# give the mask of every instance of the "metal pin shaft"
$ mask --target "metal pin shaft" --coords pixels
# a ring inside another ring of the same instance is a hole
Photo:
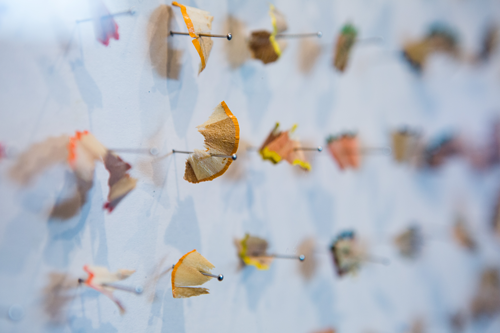
[[[213,157],[230,158],[234,160],[238,159],[237,158],[237,154],[230,155],[214,154],[209,154]],[[173,153],[191,154],[195,153],[193,152],[185,151],[181,151],[173,149],[172,152]]]
[[[203,37],[222,38],[227,38],[225,39],[230,40],[232,39],[232,35],[233,34],[229,33],[226,35],[215,34],[197,33],[197,35]],[[190,34],[186,32],[178,32],[170,31],[170,35],[172,36],[177,35],[185,35],[189,36]]]
[[[99,19],[115,17],[115,16],[128,15],[135,15],[136,11],[134,8],[129,9],[129,10],[112,14],[106,15],[99,17]],[[86,18],[88,19],[77,20],[76,22],[77,24],[94,20],[94,18]]]
[[[132,287],[119,285],[104,283],[101,286],[108,287],[120,290],[134,293],[139,295],[140,294],[141,294],[143,290],[142,287],[138,286],[136,287]]]
[[[211,278],[216,278],[220,281],[221,281],[225,278],[224,277],[222,274],[218,275],[216,275],[208,273],[201,272],[201,274],[202,274],[206,276],[213,277]]]
[[[321,38],[322,36],[322,32],[318,32],[314,33],[310,33],[292,34],[278,34],[277,33],[276,38],[295,38],[312,37],[316,37]]]
[[[125,153],[140,154],[144,154],[157,155],[158,153],[158,149],[156,148],[149,148],[151,149],[143,148],[111,148],[110,151],[117,153]]]
[[[301,261],[303,261],[305,260],[305,256],[303,255],[295,256],[297,255],[292,255],[274,254],[269,254],[267,255],[258,255],[261,257],[271,257],[285,259],[297,259]]]
[[[294,151],[302,150],[305,151],[316,151],[320,152],[324,149],[320,146],[319,146],[315,148],[309,147],[302,147],[294,148]]]

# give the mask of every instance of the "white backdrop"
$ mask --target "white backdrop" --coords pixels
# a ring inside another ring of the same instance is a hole
[[[48,169],[26,187],[8,177],[15,159],[0,160],[0,332],[307,332],[333,326],[340,332],[405,332],[416,318],[423,318],[430,332],[449,332],[449,315],[467,308],[482,268],[500,262],[498,241],[491,235],[489,225],[500,177],[499,168],[483,173],[474,172],[466,162],[456,159],[437,171],[421,171],[395,164],[388,156],[367,157],[359,171],[340,172],[326,153],[310,154],[314,169],[307,175],[286,164],[263,163],[255,152],[235,162],[246,171],[243,179],[234,181],[224,176],[211,182],[194,185],[183,180],[185,155],[155,159],[146,155],[121,154],[133,167],[130,174],[139,179],[137,188],[110,215],[101,209],[107,195],[107,171],[99,164],[93,189],[80,214],[66,221],[49,218],[52,207],[75,188],[69,169],[62,164]],[[366,146],[389,146],[389,131],[403,125],[420,126],[428,139],[446,131],[457,131],[480,142],[500,108],[500,60],[497,56],[486,64],[472,65],[435,55],[422,75],[414,73],[398,52],[406,39],[421,37],[432,22],[443,21],[458,29],[462,50],[469,55],[478,52],[484,27],[500,18],[500,4],[496,1],[441,0],[437,1],[358,0],[354,1],[282,0],[273,2],[288,18],[289,32],[323,31],[323,51],[309,75],[298,72],[299,40],[291,40],[280,61],[266,66],[253,60],[232,71],[224,55],[224,39],[216,40],[205,72],[197,75],[199,59],[188,37],[173,37],[182,54],[179,80],[166,79],[162,68],[166,24],[155,21],[166,2],[154,0],[104,1],[112,13],[135,7],[137,15],[116,17],[121,38],[106,47],[95,40],[92,23],[74,23],[89,16],[87,1],[48,1],[0,0],[0,141],[20,151],[49,137],[89,129],[107,148],[159,148],[161,156],[173,149],[201,148],[203,138],[194,127],[204,122],[217,104],[224,100],[239,121],[242,139],[259,146],[277,120],[286,128],[298,122],[298,135],[311,145],[323,144],[327,135],[343,130],[357,130]],[[163,257],[165,268],[191,249],[196,249],[225,275],[224,282],[207,282],[211,294],[185,300],[172,298],[169,278],[161,280],[153,303],[148,297],[117,293],[128,311],[122,317],[112,301],[92,290],[81,287],[69,303],[62,322],[54,323],[45,311],[44,289],[54,271],[83,278],[83,264],[138,270],[125,284],[144,286]],[[233,240],[248,232],[268,239],[273,252],[292,253],[306,237],[315,237],[321,250],[318,270],[309,282],[300,277],[297,261],[277,260],[269,271],[239,270]],[[390,259],[390,266],[366,264],[357,276],[338,279],[326,249],[338,232],[352,228],[369,245],[372,254]],[[222,34],[228,13],[243,21],[249,30],[270,27],[267,1],[228,1],[188,0],[184,4],[210,11],[214,15],[213,32]],[[331,67],[333,43],[342,25],[349,21],[359,27],[361,37],[382,37],[383,43],[355,47],[348,69],[342,76]],[[402,260],[392,245],[391,238],[415,221],[431,237],[417,261]],[[449,232],[458,210],[465,215],[481,245],[478,253],[469,254],[453,241]],[[24,318],[12,322],[6,314],[13,305],[24,308]],[[177,7],[174,11],[176,25],[185,30]],[[491,333],[500,331],[499,320],[487,327]],[[468,332],[488,330],[483,326],[468,325]]]

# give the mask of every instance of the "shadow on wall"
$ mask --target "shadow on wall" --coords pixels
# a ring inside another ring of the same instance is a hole
[[[222,178],[226,185],[222,195],[226,204],[224,208],[224,212],[228,212],[235,211],[240,212],[248,210],[251,215],[256,204],[262,203],[263,198],[256,195],[266,180],[265,173],[260,171],[256,171],[247,167],[252,161],[247,152],[243,153],[247,148],[240,149],[242,151],[241,155],[238,151],[238,162],[234,163],[233,164]],[[233,184],[238,183],[238,186],[230,186],[231,182]],[[256,202],[256,199],[261,201]]]
[[[186,66],[182,72],[182,79],[179,81],[171,80],[167,80],[167,86],[171,112],[174,124],[174,129],[177,135],[181,138],[185,138],[196,104],[198,96],[198,87],[197,78],[192,66]],[[186,62],[191,62],[191,56],[186,52]],[[207,110],[213,110],[214,106],[207,105]]]
[[[258,270],[254,267],[248,266],[243,268],[241,275],[241,285],[245,285],[244,286],[247,292],[247,296],[248,306],[251,311],[255,312],[258,306],[261,299],[266,293],[266,289],[273,283],[273,279],[275,274],[275,266],[272,264],[269,270],[261,271]]]
[[[15,163],[9,171],[10,178],[20,185],[27,186],[37,177],[41,175],[44,171],[57,164],[60,164],[65,162],[67,158],[67,149],[66,147],[69,141],[69,137],[66,135],[62,135],[58,137],[50,137],[40,143],[34,144],[17,158]]]
[[[161,332],[164,333],[176,332],[183,333],[185,332],[185,325],[184,304],[181,300],[173,298],[171,293],[167,292],[166,291],[163,303],[163,314],[162,323],[163,321]]]
[[[67,322],[67,311],[70,304],[76,297],[76,290],[78,286],[77,278],[62,272],[51,272],[49,275],[47,284],[43,291],[43,308],[49,319],[51,325],[61,325]]]
[[[59,166],[66,165],[68,153],[67,147],[69,140],[68,135],[62,135],[58,137],[50,137],[41,142],[34,144],[19,156],[13,166],[9,171],[10,178],[17,183],[23,186],[28,186],[37,178],[41,176],[47,169]],[[92,188],[93,182],[84,180],[79,177],[74,173],[66,170],[63,188],[60,193],[56,203],[51,212],[49,217],[64,220],[69,219],[77,215],[80,211],[82,206],[86,203],[87,197],[87,192]]]
[[[243,22],[232,16],[228,16],[225,22],[223,31],[231,32],[233,38],[232,38],[231,42],[223,44],[225,55],[226,53],[226,58],[229,64],[232,69],[237,69],[250,59],[251,55],[249,49],[247,45],[247,37],[248,33],[245,25]]]
[[[56,220],[49,220],[47,226],[49,231],[47,244],[43,253],[45,262],[54,267],[62,269],[68,267],[70,261],[70,257],[75,248],[81,244],[81,238],[86,222],[89,227],[90,231],[91,242],[94,247],[93,252],[92,264],[103,266],[109,266],[108,261],[107,239],[104,222],[104,216],[102,208],[102,203],[104,199],[101,192],[95,189],[100,189],[100,182],[95,179],[95,186],[89,191],[88,196],[91,200],[83,206],[80,214],[75,218],[63,223]],[[95,217],[89,220],[89,216]]]
[[[327,85],[328,89],[318,96],[317,101],[316,108],[316,125],[321,129],[326,129],[329,124],[331,123],[330,120],[332,116],[335,112],[331,112],[335,109],[335,99],[334,78],[329,76]]]
[[[335,201],[333,196],[327,191],[320,186],[316,186],[307,190],[307,202],[310,212],[313,217],[313,221],[316,227],[317,234],[326,237],[330,237],[333,232],[333,223],[334,219],[333,214]]]
[[[175,37],[170,36],[169,31],[182,29],[180,27],[174,26],[175,22],[172,18],[174,14],[171,6],[161,5],[152,14],[149,21],[148,36],[150,43],[149,49],[150,59],[156,77],[153,91],[159,91],[161,94],[168,95],[175,130],[178,136],[182,138],[185,137],[196,104],[198,93],[198,88],[197,77],[192,66],[183,66],[182,63],[191,63],[191,56],[187,49],[192,46],[190,37]]]
[[[45,85],[49,90],[49,95],[55,102],[61,106],[68,106],[71,104],[70,95],[71,97],[70,85],[66,82],[65,78],[59,71],[55,70],[54,66],[50,64],[50,59],[43,57],[38,62],[39,68],[42,75],[45,81]]]
[[[154,326],[157,319],[161,317],[162,323],[162,332],[185,332],[184,321],[184,302],[173,299],[170,281],[172,268],[171,266],[172,262],[167,255],[161,259],[152,272],[145,286],[146,296],[151,304],[152,304],[148,322],[148,326]],[[178,327],[174,327],[174,325],[178,325]]]
[[[168,81],[172,80],[174,82],[180,79],[182,64],[183,50],[175,48],[173,39],[169,38],[169,32],[172,28],[174,21],[172,7],[165,5],[161,5],[154,10],[149,19],[146,33],[146,37],[148,41],[148,50],[149,58],[144,60],[142,75],[140,86],[150,88],[146,88],[139,94],[140,102],[140,113],[142,136],[146,142],[142,143],[147,147],[156,147],[161,151],[165,144],[167,134],[165,129],[167,120],[169,117],[166,106],[169,101],[169,97]],[[150,166],[152,165],[148,159],[147,161],[141,161],[139,166],[142,171],[146,171],[148,177],[151,177]],[[155,186],[159,186],[162,184],[156,182],[154,176]],[[153,80],[153,84],[151,87],[151,76]]]
[[[49,138],[40,143],[33,145],[24,153],[20,155],[9,173],[11,179],[24,187],[35,185],[28,191],[23,193],[20,198],[22,205],[22,210],[18,216],[14,218],[5,231],[1,248],[5,247],[6,251],[0,251],[1,271],[11,273],[19,272],[34,249],[38,249],[45,235],[46,209],[52,205],[52,191],[54,184],[58,184],[62,175],[66,172],[65,190],[69,188],[73,189],[75,184],[72,180],[71,173],[67,172],[64,165],[67,155],[67,148],[68,136]],[[81,218],[65,223],[48,221],[47,227],[49,231],[49,242],[44,253],[56,267],[66,267],[68,263],[68,254],[80,240],[74,238],[82,230],[86,216],[84,211]],[[50,250],[54,246],[51,242],[61,237],[67,241],[61,250],[60,246],[54,249],[54,257]],[[72,210],[68,217],[75,215],[80,211],[78,201],[76,210]],[[47,254],[47,249],[51,253]]]
[[[75,248],[77,246],[81,246],[81,235],[90,212],[90,204],[88,204],[83,207],[80,216],[63,223],[56,220],[49,220],[47,224],[48,232],[48,240],[43,253],[45,261],[50,265],[62,269],[68,267],[70,260],[69,256]]]
[[[71,333],[72,332],[99,333],[116,333],[119,331],[115,327],[108,322],[102,323],[99,327],[95,328],[93,323],[91,319],[80,317],[72,317],[70,320]]]
[[[261,63],[250,62],[243,65],[240,69],[241,81],[243,84],[243,90],[247,97],[247,108],[252,126],[255,131],[260,128],[264,114],[268,111],[268,107],[271,100],[271,91],[268,82],[268,77],[266,69]]]
[[[82,60],[78,59],[71,63],[71,67],[78,89],[85,104],[87,105],[89,112],[92,112],[96,108],[102,108],[102,94],[98,86],[87,70]]]
[[[317,61],[320,56],[322,52],[322,47],[320,43],[316,40],[311,39],[307,38],[304,38],[299,41],[300,44],[298,58],[298,68],[300,72],[304,75],[310,75],[317,62]]]
[[[172,203],[169,198],[168,191],[165,189],[168,188],[168,177],[173,158],[166,158],[160,157],[150,162],[148,161],[142,161],[137,164],[137,169],[144,170],[148,167],[148,175],[153,181],[153,185],[143,184],[140,185],[140,189],[149,193],[153,192],[151,196],[152,200],[147,203],[148,207],[144,207],[144,212],[146,212],[146,216],[149,218],[156,216],[156,211],[159,205],[166,209],[170,208]]]
[[[147,31],[150,42],[149,51],[150,60],[154,71],[161,77],[175,80],[179,80],[181,69],[181,63],[183,51],[175,48],[174,45],[174,41],[170,36],[170,32],[173,28],[173,11],[171,7],[166,5],[161,5],[156,9],[154,10],[150,17]]]
[[[56,203],[51,212],[50,217],[56,219],[66,220],[71,218],[79,213],[87,200],[87,194],[93,186],[93,181],[88,181],[81,178],[72,172],[66,172],[64,185],[60,195]]]
[[[173,215],[170,223],[166,230],[164,240],[165,244],[174,246],[181,252],[184,254],[194,249],[199,249],[201,245],[200,229],[199,228],[193,199],[190,195],[184,199],[178,201],[177,209]]]
[[[339,320],[334,316],[335,311],[334,306],[334,297],[331,296],[334,295],[333,282],[329,279],[325,277],[321,277],[313,280],[311,286],[309,294],[312,302],[316,307],[317,312],[319,319],[320,326],[335,326]]]
[[[316,273],[318,264],[318,261],[315,254],[317,245],[314,237],[307,237],[300,243],[297,249],[297,253],[300,254],[305,255],[306,260],[298,265],[299,267],[299,272],[305,281],[308,282],[312,280]]]
[[[14,276],[23,272],[26,268],[27,259],[34,256],[38,248],[42,245],[44,236],[40,226],[33,220],[33,215],[26,211],[21,211],[16,217],[12,218],[10,222],[4,230],[0,243],[0,271],[2,274]]]

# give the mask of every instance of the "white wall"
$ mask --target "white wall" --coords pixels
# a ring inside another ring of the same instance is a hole
[[[417,317],[424,317],[430,332],[448,332],[448,316],[459,309],[466,309],[481,269],[500,260],[498,243],[489,232],[490,213],[498,190],[499,169],[480,174],[458,159],[436,172],[425,172],[397,165],[387,156],[367,157],[358,172],[340,172],[326,153],[312,155],[313,171],[306,175],[285,164],[274,166],[253,154],[234,162],[245,168],[245,178],[234,182],[226,177],[194,186],[183,180],[185,155],[155,159],[146,155],[120,155],[133,166],[131,174],[139,179],[137,188],[110,215],[101,209],[107,195],[107,172],[99,164],[94,186],[81,213],[66,221],[50,219],[51,208],[74,190],[75,184],[67,166],[60,164],[47,169],[29,185],[20,185],[9,177],[15,159],[0,160],[0,332],[307,332],[333,325],[340,332],[403,332]],[[443,20],[457,28],[466,54],[477,52],[484,26],[492,20],[499,21],[499,6],[497,1],[366,1],[275,1],[276,6],[287,16],[290,32],[323,31],[324,50],[309,76],[298,72],[299,41],[292,40],[279,62],[266,66],[253,60],[236,70],[231,70],[224,55],[225,40],[216,40],[206,70],[197,77],[198,58],[188,38],[176,37],[176,45],[183,53],[180,80],[166,79],[150,59],[162,59],[164,26],[154,25],[153,12],[167,3],[154,0],[105,1],[111,13],[135,7],[137,15],[116,17],[121,38],[106,47],[95,40],[92,23],[75,24],[76,20],[89,17],[86,1],[29,1],[9,0],[0,2],[0,141],[20,151],[49,137],[88,129],[107,147],[145,148],[156,147],[164,154],[173,149],[201,148],[203,138],[194,127],[204,122],[218,103],[224,100],[239,120],[242,139],[258,146],[277,120],[286,128],[297,122],[300,138],[313,145],[324,144],[325,136],[343,130],[357,130],[367,146],[389,146],[389,131],[404,124],[423,127],[427,139],[449,129],[480,138],[500,108],[500,64],[498,56],[489,63],[477,66],[435,56],[424,75],[415,74],[398,53],[404,40],[421,36],[432,21]],[[172,298],[169,277],[159,283],[154,303],[148,297],[117,293],[128,310],[123,317],[111,300],[85,287],[74,291],[61,323],[53,323],[46,311],[44,293],[50,274],[57,272],[83,278],[83,264],[103,265],[112,270],[126,268],[138,270],[126,284],[146,285],[158,263],[165,257],[164,268],[195,248],[225,275],[224,282],[209,282],[210,295],[183,300]],[[273,251],[291,254],[306,236],[314,236],[325,253],[317,255],[320,265],[313,279],[305,282],[298,272],[299,262],[280,260],[269,271],[239,270],[233,239],[248,232],[267,238]],[[337,233],[349,227],[368,243],[373,254],[390,259],[390,266],[368,265],[354,278],[337,279],[326,249]],[[249,30],[270,27],[267,1],[188,1],[184,3],[207,10],[214,14],[213,32],[221,32],[228,13],[245,22]],[[346,74],[340,75],[331,67],[332,43],[341,26],[349,20],[359,27],[361,37],[383,37],[383,43],[356,47]],[[431,236],[421,258],[413,263],[399,258],[390,239],[415,220]],[[471,255],[454,243],[449,232],[459,205],[482,243],[478,253]],[[8,309],[14,305],[23,306],[24,318],[16,322],[7,318]],[[184,30],[178,9],[174,9],[176,23]]]

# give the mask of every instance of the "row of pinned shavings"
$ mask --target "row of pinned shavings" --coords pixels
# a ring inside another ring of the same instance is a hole
[[[63,162],[67,162],[77,178],[79,191],[87,192],[92,186],[96,161],[102,161],[109,174],[108,184],[109,186],[108,201],[104,204],[104,208],[111,212],[126,195],[136,187],[137,179],[130,177],[128,172],[131,168],[130,164],[125,162],[112,150],[105,148],[89,131],[77,131],[73,137],[65,135],[58,137],[51,137],[40,143],[32,145],[27,151],[17,157],[7,146],[0,144],[0,159],[16,157],[17,160],[10,173],[13,179],[23,184],[31,182],[33,178],[47,167],[51,165]]]
[[[262,30],[254,31],[247,37],[243,25],[233,18],[229,19],[228,29],[234,31],[229,39],[235,41],[227,44],[227,57],[232,67],[239,67],[251,57],[259,60],[266,64],[274,62],[278,60],[287,46],[285,37],[309,37],[314,36],[321,37],[323,33],[283,34],[289,27],[283,14],[276,9],[274,5],[270,5],[269,15],[271,19],[272,31]],[[403,55],[415,69],[421,70],[432,53],[443,53],[455,57],[459,56],[458,38],[456,32],[446,25],[439,23],[431,25],[428,32],[422,39],[406,43],[403,48]],[[210,33],[213,16],[208,12],[173,2],[173,6],[180,6],[187,28],[200,57],[201,62],[199,72],[204,70],[212,47],[212,43],[209,36],[199,36],[203,33]],[[380,37],[373,37],[361,39],[358,36],[358,31],[351,23],[344,25],[336,38],[333,62],[334,67],[341,72],[345,71],[354,46],[359,42],[382,41]],[[499,29],[492,24],[488,29],[484,37],[479,55],[472,57],[472,61],[485,60],[496,50],[498,44]],[[310,52],[305,52],[310,59],[304,59],[312,64],[321,51],[321,46],[310,43],[303,46],[310,49]]]
[[[260,270],[267,270],[276,258],[297,259],[304,263],[301,267],[301,272],[307,280],[314,274],[317,264],[317,255],[322,253],[312,238],[308,238],[301,244],[297,250],[301,255],[268,253],[269,242],[262,238],[246,234],[244,238],[235,240],[236,251],[242,266],[252,266]],[[223,275],[213,275],[211,272],[214,266],[194,249],[180,258],[178,262],[160,274],[164,275],[171,270],[172,294],[174,298],[183,298],[208,294],[208,289],[199,287],[213,278],[223,281]],[[356,275],[362,264],[366,262],[388,264],[386,259],[378,258],[368,254],[366,245],[359,241],[353,231],[343,231],[333,241],[329,249],[332,256],[334,265],[339,276]],[[121,290],[133,292],[137,294],[142,293],[142,287],[133,288],[116,284],[116,282],[126,279],[136,271],[129,270],[120,270],[115,273],[110,273],[105,267],[85,266],[84,270],[88,273],[87,279],[79,279],[79,284],[84,284],[104,294],[116,303],[122,313],[126,310],[118,299],[113,296],[113,290]],[[402,257],[414,259],[418,257],[427,238],[418,225],[413,225],[394,237],[394,243]],[[478,245],[463,219],[458,219],[452,229],[452,234],[459,245],[471,251],[475,251]]]
[[[340,170],[353,169],[360,169],[363,157],[374,154],[391,155],[396,162],[411,164],[419,167],[432,168],[440,167],[448,160],[453,157],[464,157],[475,168],[481,170],[500,164],[500,138],[498,130],[500,122],[494,122],[486,144],[480,145],[453,133],[445,132],[430,140],[424,140],[422,131],[411,129],[407,127],[392,132],[390,137],[391,147],[369,146],[362,143],[358,134],[354,132],[345,132],[327,137],[326,142],[327,150]],[[261,146],[257,149],[262,158],[276,164],[284,160],[292,165],[296,165],[309,172],[312,168],[305,156],[304,151],[322,151],[323,147],[303,147],[294,133],[297,125],[286,131],[279,130],[279,123],[277,123]],[[249,150],[256,150],[245,143],[239,156],[243,155]]]
[[[199,74],[205,69],[213,44],[211,37],[224,37],[234,41],[227,47],[228,59],[232,67],[239,67],[250,57],[260,60],[265,64],[277,61],[287,46],[284,37],[305,37],[316,36],[321,37],[321,32],[289,35],[283,34],[289,28],[284,16],[271,4],[269,14],[271,18],[272,31],[263,30],[253,31],[248,38],[243,26],[232,17],[229,21],[228,29],[235,31],[226,35],[211,35],[213,17],[209,12],[196,8],[180,4],[175,1],[171,4],[180,8],[188,33],[170,32],[173,34],[185,34],[193,38],[192,42],[200,58]],[[432,53],[444,53],[455,57],[459,56],[458,38],[456,32],[444,24],[434,24],[422,39],[405,43],[402,54],[415,69],[421,70]],[[382,38],[374,37],[362,39],[358,38],[358,31],[352,24],[348,23],[343,26],[336,39],[333,63],[334,67],[342,72],[346,69],[353,48],[358,42],[375,41],[380,41]],[[97,37],[104,45],[108,45],[110,38],[118,39],[118,26],[100,0],[95,0],[93,20]],[[475,61],[488,59],[498,46],[499,32],[496,26],[491,25],[484,36],[479,54],[471,58]],[[304,53],[309,58],[304,60],[312,64],[321,50],[321,46],[309,43],[304,47],[312,50]],[[125,13],[136,13],[132,10]],[[312,68],[311,64],[305,67]]]
[[[426,141],[421,131],[405,127],[391,133],[391,147],[377,147],[363,146],[357,134],[353,132],[345,132],[341,134],[329,136],[327,140],[327,148],[334,159],[340,170],[350,169],[358,169],[361,165],[362,157],[366,155],[378,154],[387,155],[392,154],[394,162],[412,164],[418,167],[436,168],[441,166],[452,157],[464,157],[475,169],[482,170],[498,165],[500,161],[500,138],[498,130],[500,122],[494,122],[486,143],[480,145],[468,139],[451,132],[444,132],[434,138]]]
[[[0,158],[16,157],[16,162],[10,170],[11,178],[21,184],[27,185],[47,168],[60,163],[65,163],[71,168],[76,179],[77,190],[74,196],[67,201],[61,203],[53,209],[51,216],[66,218],[73,216],[78,210],[69,213],[71,216],[58,216],[60,207],[67,209],[74,204],[80,208],[86,201],[86,194],[93,185],[96,162],[102,162],[109,173],[108,184],[109,188],[108,199],[103,208],[112,212],[122,199],[136,187],[137,179],[129,176],[128,172],[131,168],[130,164],[123,161],[114,151],[107,148],[103,145],[88,131],[77,131],[73,137],[62,135],[58,137],[51,137],[40,143],[32,145],[29,149],[18,156],[12,156],[8,149],[0,144]]]
[[[362,157],[373,154],[392,155],[396,163],[408,163],[423,167],[435,168],[440,166],[452,157],[465,157],[476,169],[484,169],[497,165],[500,161],[500,137],[498,133],[499,122],[494,122],[487,142],[481,146],[476,144],[453,133],[445,132],[433,139],[425,141],[421,131],[406,127],[392,132],[391,137],[391,147],[383,147],[367,146],[362,144],[358,135],[354,132],[344,132],[337,135],[330,135],[326,141],[328,151],[336,163],[340,170],[357,169],[361,166]],[[251,150],[257,150],[262,159],[275,164],[285,161],[294,166],[298,166],[305,171],[311,171],[311,164],[307,161],[304,151],[322,151],[323,147],[303,147],[295,133],[297,125],[288,130],[280,130],[278,122],[275,126],[259,148],[254,148],[245,142],[239,155],[244,155]],[[213,146],[207,143],[217,135],[213,132],[208,136],[205,124],[198,127],[200,132],[205,136],[205,144],[207,148]],[[191,156],[188,160],[187,169],[196,168],[199,164]],[[233,150],[226,150],[225,154],[236,153],[240,141],[238,134],[237,144],[232,146]],[[186,172],[185,179],[193,183],[197,180],[189,176],[190,172]],[[206,161],[210,161],[209,155],[205,155]],[[200,182],[203,177],[198,177]]]
[[[211,270],[216,267],[195,250],[194,250],[181,257],[177,263],[166,271],[172,270],[171,276],[172,294],[174,298],[184,298],[208,294],[209,290],[205,288],[197,287],[207,282],[212,278],[216,278],[221,282],[223,279],[223,274],[218,276],[211,274]],[[88,274],[87,279],[78,279],[79,284],[83,284],[100,292],[110,298],[119,308],[122,315],[125,311],[125,307],[122,304],[112,293],[116,290],[129,291],[140,295],[143,291],[142,287],[132,288],[115,283],[127,279],[136,271],[134,270],[121,269],[114,273],[109,272],[108,268],[97,266],[89,266],[85,265],[84,269]]]
[[[171,270],[171,276],[172,294],[174,298],[186,298],[205,294],[209,294],[209,289],[198,287],[213,278],[217,278],[221,282],[224,278],[223,274],[214,275],[210,272],[216,267],[194,249],[181,257],[178,262],[165,270],[160,275],[164,275]],[[144,291],[142,287],[131,287],[115,284],[119,281],[124,280],[133,274],[134,270],[121,269],[114,273],[109,272],[107,268],[96,266],[84,266],[84,270],[88,273],[87,279],[78,279],[79,284],[83,284],[102,293],[111,299],[119,308],[122,313],[125,313],[125,308],[117,298],[113,296],[113,291],[118,290],[127,291],[140,294]],[[268,243],[264,240],[247,234],[243,239],[236,241],[238,255],[243,265],[249,265],[257,267],[259,269],[268,269],[274,258],[299,259],[301,262],[305,260],[305,255],[298,255],[300,256],[272,254],[267,253]]]
[[[59,137],[51,137],[40,143],[35,144],[18,156],[12,154],[6,146],[0,144],[0,159],[5,158],[15,157],[16,161],[9,174],[13,179],[22,184],[28,184],[45,169],[53,165],[66,162],[72,170],[76,178],[77,189],[74,197],[70,199],[72,208],[70,213],[68,202],[63,202],[52,210],[51,216],[65,219],[75,215],[86,202],[86,195],[93,184],[96,162],[101,161],[109,173],[109,189],[108,201],[104,206],[110,213],[125,196],[135,188],[138,179],[130,177],[128,172],[131,168],[130,164],[123,161],[115,152],[120,151],[134,153],[139,149],[108,149],[102,144],[88,131],[77,131],[73,138],[63,135]],[[206,122],[197,128],[205,137],[205,150],[196,150],[188,158],[186,164],[185,179],[192,183],[196,183],[213,180],[223,174],[232,162],[238,147],[239,139],[239,126],[238,122],[225,103],[221,102]]]
[[[427,167],[438,167],[451,157],[464,155],[475,166],[482,169],[496,165],[500,162],[500,137],[498,133],[499,122],[493,124],[492,134],[484,148],[468,145],[456,135],[445,135],[425,145],[422,139],[422,134],[418,131],[405,128],[391,134],[392,148],[378,147],[365,147],[360,144],[359,138],[355,133],[349,132],[327,138],[327,149],[340,169],[359,169],[362,155],[377,153],[392,154],[395,160],[400,163],[408,162]],[[107,149],[88,131],[76,133],[74,137],[49,138],[45,143],[36,144],[20,156],[11,173],[12,177],[24,181],[50,162],[44,162],[49,150],[57,155],[56,161],[67,159],[68,163],[78,180],[78,188],[81,206],[85,203],[86,193],[92,186],[96,161],[102,161],[110,174],[108,182],[110,189],[105,207],[111,212],[123,198],[135,188],[137,180],[129,176],[128,171],[131,167],[116,154],[117,149]],[[240,133],[238,121],[223,100],[215,109],[207,121],[196,128],[204,137],[205,150],[195,149],[193,153],[173,150],[173,153],[190,153],[186,163],[184,179],[192,183],[210,181],[224,174],[236,158],[240,142]],[[288,131],[280,131],[278,122],[258,150],[262,158],[276,164],[284,160],[307,171],[311,171],[311,165],[306,159],[304,151],[310,150],[323,151],[321,146],[314,148],[303,147],[295,136],[296,124]],[[0,158],[8,156],[5,148],[0,144]],[[245,155],[250,147],[242,150]],[[127,151],[134,152],[134,148]]]
[[[334,240],[330,248],[338,276],[352,275],[358,272],[364,262],[374,263],[389,264],[388,260],[374,256],[369,254],[366,244],[358,240],[354,231],[348,230],[340,233]],[[436,240],[436,229],[430,234],[425,233],[422,227],[417,224],[412,224],[403,231],[397,234],[392,240],[400,255],[405,258],[410,259],[417,259],[421,254],[423,246],[429,241]],[[471,252],[475,252],[480,247],[474,235],[462,217],[458,217],[452,226],[450,231],[453,239],[459,246]],[[313,258],[311,250],[305,250],[306,256]]]

